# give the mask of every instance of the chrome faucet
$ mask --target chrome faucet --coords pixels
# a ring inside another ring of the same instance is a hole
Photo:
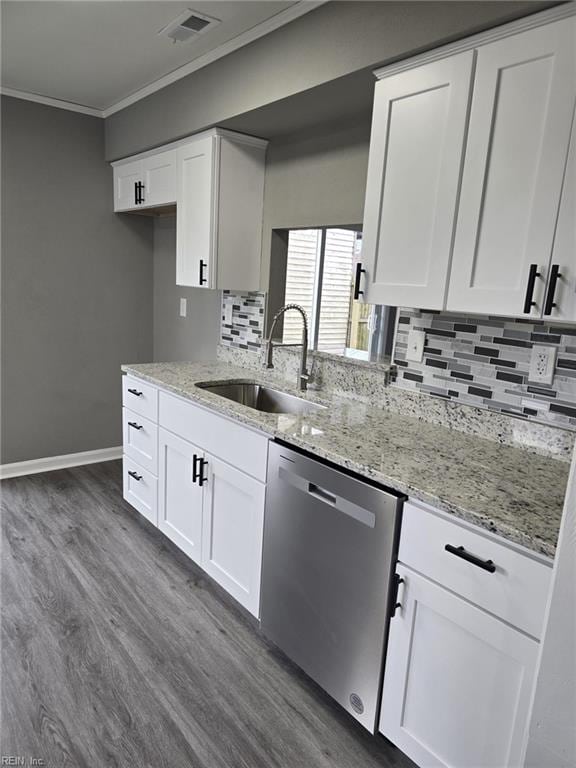
[[[291,303],[282,307],[275,315],[273,319],[267,341],[267,352],[265,368],[269,369],[274,368],[273,361],[273,352],[274,344],[272,339],[276,324],[280,317],[288,310],[296,310],[301,314],[303,322],[302,343],[302,347],[298,382],[300,391],[305,391],[310,378],[310,374],[307,368],[308,334],[308,320],[304,309],[299,304]],[[297,346],[293,344],[279,344],[276,346]]]

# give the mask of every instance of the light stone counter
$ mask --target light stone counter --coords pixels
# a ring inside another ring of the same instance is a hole
[[[298,395],[284,380],[264,371],[255,371],[222,362],[204,363],[161,363],[124,365],[124,371],[263,432],[351,470],[391,488],[545,555],[554,557],[570,464],[420,420],[339,396],[328,396],[306,393],[305,398],[328,405],[327,409],[296,416],[262,413],[199,388],[195,384],[215,381],[258,381]]]

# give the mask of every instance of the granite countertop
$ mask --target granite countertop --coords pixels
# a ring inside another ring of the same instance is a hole
[[[324,404],[328,408],[299,415],[262,413],[199,388],[195,384],[219,381],[256,381],[302,396],[271,372],[259,372],[217,361],[206,363],[160,363],[125,365],[122,370],[149,382],[356,472],[417,500],[422,501],[539,553],[554,557],[568,477],[569,464],[452,430],[345,398],[309,392],[304,394],[306,399]]]

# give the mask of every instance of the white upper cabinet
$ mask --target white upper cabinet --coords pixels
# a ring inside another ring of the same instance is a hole
[[[215,175],[214,171],[215,149],[215,139],[211,136],[207,136],[178,149],[178,188],[176,281],[177,285],[200,287],[213,287],[214,279],[212,272],[214,265],[213,253],[215,242],[213,211]]]
[[[209,136],[192,141],[178,150],[177,251],[177,285],[222,289],[257,290],[260,286],[260,264],[266,142],[230,133],[216,132]]]
[[[576,321],[576,114],[572,129],[571,141],[555,235],[544,309],[545,319]]]
[[[142,202],[141,207],[156,207],[176,203],[177,174],[176,169],[176,151],[172,150],[152,155],[143,159],[142,164],[143,188],[141,196]]]
[[[385,78],[376,84],[370,150],[364,222],[363,260],[365,269],[364,300],[371,303],[441,309],[444,305],[455,218],[474,57],[472,50]]]
[[[113,171],[114,185],[114,212],[132,210],[138,207],[139,191],[138,185],[142,180],[142,160],[132,161],[114,167]]]
[[[164,148],[114,163],[114,210],[155,214],[176,207],[177,255],[176,284],[184,286],[251,291],[260,289],[260,265],[266,141],[224,130],[213,129],[188,139],[179,141]]]
[[[148,153],[140,158],[129,162],[121,162],[114,165],[114,211],[136,211],[142,209],[157,208],[176,203],[176,150],[153,152]]]
[[[545,298],[545,289],[569,141],[575,94],[574,50],[575,36],[574,18],[553,23],[480,47],[478,53],[447,306],[447,310],[522,316],[526,315],[541,316]]]

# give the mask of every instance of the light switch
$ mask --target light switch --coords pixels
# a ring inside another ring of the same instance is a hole
[[[229,303],[226,303],[224,309],[224,321],[226,325],[232,325],[233,321],[233,305]]]
[[[406,355],[406,359],[415,362],[422,362],[425,343],[425,332],[418,330],[410,330],[408,334],[408,339]]]
[[[187,299],[185,298],[180,298],[180,316],[182,317],[186,317],[187,315]]]

